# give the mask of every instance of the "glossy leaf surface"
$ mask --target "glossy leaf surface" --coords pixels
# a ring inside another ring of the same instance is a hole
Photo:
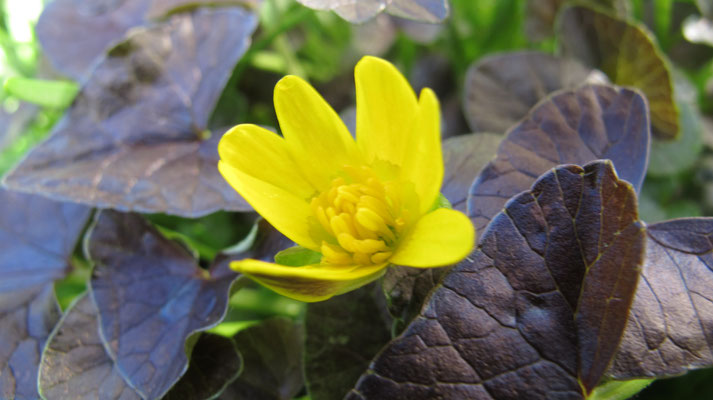
[[[674,101],[673,84],[670,68],[664,54],[660,50],[653,37],[643,26],[637,25],[585,6],[570,6],[562,10],[559,20],[558,35],[563,53],[579,59],[588,65],[601,70],[609,76],[613,83],[623,86],[633,86],[638,88],[646,95],[651,113],[652,134],[660,139],[674,139],[679,133],[678,110]]]
[[[633,377],[655,377],[678,375],[689,370],[713,365],[713,351],[710,340],[713,335],[713,243],[713,218],[683,218],[650,225],[647,230],[647,249],[639,286],[620,349],[608,374],[619,379],[629,379]]]
[[[466,78],[464,100],[464,113],[473,131],[485,131],[503,134],[523,118],[533,106],[552,92],[562,89],[576,88],[589,78],[592,71],[575,60],[562,58],[544,53],[531,51],[497,54],[480,59],[469,68]]]
[[[454,268],[432,295],[418,318],[380,353],[350,395],[350,399],[426,399],[431,398],[520,399],[583,398],[596,386],[617,349],[634,295],[644,254],[644,229],[637,216],[635,191],[631,185],[617,178],[611,163],[599,161],[585,166],[561,166],[543,175],[530,190],[513,198],[495,218],[481,238],[478,249],[466,260]]]
[[[128,39],[115,47],[101,61],[83,86],[74,103],[46,141],[35,148],[5,180],[7,185],[18,190],[43,193],[61,199],[90,204],[97,207],[146,212],[159,212],[195,217],[219,210],[246,210],[251,209],[224,180],[217,171],[217,143],[223,132],[206,132],[208,118],[234,66],[247,47],[256,24],[256,15],[241,8],[199,9],[192,13],[176,15],[153,27],[135,30]]]
[[[390,317],[385,315],[384,296],[379,286],[373,283],[357,290],[330,299],[326,301],[309,304],[305,318],[305,375],[308,391],[312,400],[341,399],[348,393],[368,366],[370,361],[391,338],[390,329]]]
[[[55,202],[39,196],[23,194],[0,189],[0,277],[0,367],[0,398],[37,399],[37,374],[40,357],[46,338],[59,318],[59,309],[54,296],[53,281],[64,277],[70,267],[69,260],[92,210],[80,205]]]
[[[218,323],[225,316],[231,285],[238,275],[228,268],[229,259],[221,259],[208,271],[201,269],[194,258],[179,244],[166,239],[140,216],[104,210],[97,218],[88,243],[89,256],[95,263],[91,281],[91,289],[101,317],[100,328],[110,356],[115,360],[120,373],[143,397],[156,398],[161,396],[185,373],[188,363],[185,346],[186,340],[195,332],[207,329]]]
[[[454,209],[464,212],[466,211],[468,191],[478,173],[495,155],[503,136],[490,133],[474,133],[446,139],[443,143],[442,148],[444,163],[444,175],[441,192],[449,201]]]
[[[89,399],[108,400],[137,400],[141,399],[137,392],[126,384],[113,361],[106,352],[98,330],[98,312],[89,295],[83,295],[66,312],[50,338],[44,352],[40,369],[39,386],[43,397],[48,400],[74,399],[79,400]]]
[[[261,400],[291,400],[303,387],[302,357],[303,335],[301,326],[294,324],[291,320],[283,318],[273,318],[239,332],[234,338],[237,346],[244,360],[244,368],[238,379],[228,387],[218,399],[225,400],[240,400],[244,399]]]
[[[549,169],[561,164],[571,163],[581,165],[597,159],[612,159],[620,178],[633,184],[636,190],[640,189],[646,171],[650,137],[647,105],[643,97],[635,91],[600,85],[587,85],[575,90],[564,91],[553,94],[533,108],[525,119],[509,131],[499,148],[497,157],[484,168],[471,187],[468,200],[468,213],[478,232],[482,231],[494,215],[498,213],[509,198],[529,188],[535,179]]]

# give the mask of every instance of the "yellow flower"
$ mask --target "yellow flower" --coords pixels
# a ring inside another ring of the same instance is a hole
[[[279,293],[303,301],[319,301],[357,288],[380,277],[390,263],[416,267],[432,267],[452,264],[467,256],[474,243],[474,229],[468,218],[460,212],[445,208],[435,209],[443,178],[443,166],[440,138],[440,112],[437,98],[432,90],[424,89],[418,99],[406,80],[393,65],[381,59],[365,56],[355,67],[357,111],[357,132],[354,140],[338,115],[308,83],[296,76],[286,76],[277,83],[274,93],[274,103],[283,137],[255,125],[245,124],[236,126],[224,135],[219,144],[220,161],[218,167],[223,176],[267,221],[300,246],[321,254],[321,261],[312,265],[292,267],[250,259],[233,262],[231,267]]]

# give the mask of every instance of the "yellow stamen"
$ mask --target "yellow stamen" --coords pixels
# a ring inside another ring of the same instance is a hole
[[[392,256],[393,252],[389,251],[387,252],[382,252],[374,253],[371,257],[371,262],[375,264],[379,264],[384,262],[390,258]]]
[[[329,189],[311,199],[310,206],[318,222],[335,241],[323,241],[321,247],[324,263],[338,265],[368,265],[386,262],[393,253],[393,247],[396,243],[396,232],[400,232],[406,224],[405,210],[401,209],[401,202],[392,197],[400,195],[397,182],[382,183],[372,170],[364,166],[358,168],[348,166],[344,168],[344,177],[334,179]]]
[[[345,252],[340,248],[336,246],[331,245],[325,242],[322,242],[321,249],[324,258],[327,258],[331,264],[352,264],[352,258],[349,254]]]

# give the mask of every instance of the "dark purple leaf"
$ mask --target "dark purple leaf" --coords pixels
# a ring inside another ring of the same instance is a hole
[[[92,210],[81,205],[54,202],[39,196],[16,193],[0,188],[0,277],[0,367],[0,398],[37,399],[37,374],[40,355],[46,339],[59,317],[59,310],[54,296],[53,281],[64,277],[70,267],[69,260]]]
[[[166,395],[162,400],[184,400],[213,399],[224,390],[226,386],[237,378],[243,366],[242,357],[238,352],[232,339],[208,333],[202,333],[193,349],[189,368],[181,379]]]
[[[39,385],[42,396],[48,400],[63,400],[67,399],[82,400],[96,399],[101,400],[137,400],[142,399],[122,378],[115,364],[106,352],[98,331],[98,312],[89,295],[85,295],[80,298],[68,309],[51,335],[44,351],[40,368]]]
[[[0,274],[3,278],[0,282],[0,293],[5,293],[47,283],[63,277],[69,268],[69,259],[89,218],[91,209],[81,205],[51,201],[41,196],[23,194],[0,188],[0,255]]]
[[[28,157],[6,177],[5,184],[17,190],[42,193],[56,198],[90,204],[98,207],[145,212],[159,212],[195,217],[221,209],[246,211],[251,207],[223,180],[217,169],[217,143],[223,131],[216,132],[205,141],[207,122],[216,101],[237,61],[246,49],[256,25],[256,15],[241,8],[199,9],[192,13],[176,15],[151,28],[134,30],[127,40],[114,47],[93,72],[65,116],[54,129],[50,138],[31,151]]]
[[[333,298],[326,301],[309,304],[305,318],[305,377],[309,394],[312,400],[327,400],[343,398],[366,370],[370,361],[391,338],[391,319],[385,311],[385,299],[380,287],[374,283],[354,291]]]
[[[150,24],[150,20],[160,18],[178,7],[199,6],[204,3],[228,5],[233,4],[255,5],[259,0],[230,1],[184,0],[54,0],[45,7],[37,23],[36,32],[45,54],[57,70],[78,81],[83,80],[108,48],[124,39],[131,28]]]
[[[45,7],[37,23],[36,32],[45,54],[57,70],[76,80],[80,80],[86,76],[91,67],[110,45],[122,39],[130,28],[145,24],[145,15],[150,5],[148,0],[54,0]]]
[[[591,69],[585,67],[575,60],[556,57],[552,55],[533,51],[523,51],[493,55],[483,58],[469,68],[466,78],[463,108],[471,129],[475,131],[484,131],[503,134],[525,116],[532,107],[545,97],[556,90],[575,88],[594,76]]]
[[[283,318],[273,318],[239,332],[234,338],[237,346],[244,360],[244,368],[238,379],[228,387],[218,399],[225,400],[291,400],[303,387],[302,355],[303,333],[301,326],[294,324],[291,320]]]
[[[37,380],[40,357],[47,337],[60,317],[60,311],[55,298],[53,284],[48,283],[18,290],[0,292],[0,398],[22,400],[37,399],[39,396],[37,390]]]
[[[682,374],[689,370],[713,365],[713,240],[713,218],[684,218],[653,224],[648,227],[647,250],[638,288],[622,343],[608,375],[620,379],[629,379],[633,377],[658,377]]]
[[[355,399],[421,399],[444,398],[495,399],[583,399],[597,384],[615,353],[625,327],[644,255],[645,234],[636,212],[636,195],[631,185],[617,178],[611,163],[599,161],[583,167],[561,166],[543,175],[531,189],[513,198],[493,220],[483,235],[478,248],[470,257],[455,267],[434,292],[416,320],[376,358],[348,398]]]
[[[597,159],[612,159],[620,178],[633,184],[636,191],[640,189],[646,170],[649,150],[650,134],[647,106],[643,96],[632,90],[601,85],[587,85],[578,89],[558,92],[539,103],[522,122],[511,129],[499,147],[497,157],[484,168],[471,187],[468,200],[468,214],[478,231],[482,231],[494,215],[498,213],[509,198],[527,189],[538,176],[557,165],[570,163],[581,165]]]
[[[501,136],[489,133],[476,133],[450,138],[444,141],[442,147],[445,171],[441,192],[450,202],[455,210],[466,212],[466,201],[469,188],[480,171],[495,155],[502,138]]]
[[[138,215],[104,211],[97,218],[88,243],[88,252],[95,265],[91,281],[91,289],[101,317],[100,326],[109,354],[116,362],[119,372],[143,397],[159,398],[184,374],[188,365],[185,344],[190,335],[218,324],[225,315],[231,286],[238,275],[227,268],[229,259],[221,257],[208,272],[200,268],[193,257],[180,244],[168,240]]]

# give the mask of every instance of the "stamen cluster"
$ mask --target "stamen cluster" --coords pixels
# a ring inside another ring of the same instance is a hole
[[[369,265],[383,263],[391,257],[399,236],[407,222],[406,217],[407,213],[400,204],[397,185],[392,182],[382,182],[369,167],[363,166],[359,168],[345,167],[346,177],[340,177],[333,180],[329,189],[311,199],[312,213],[332,239],[321,241],[322,263],[340,265]]]

